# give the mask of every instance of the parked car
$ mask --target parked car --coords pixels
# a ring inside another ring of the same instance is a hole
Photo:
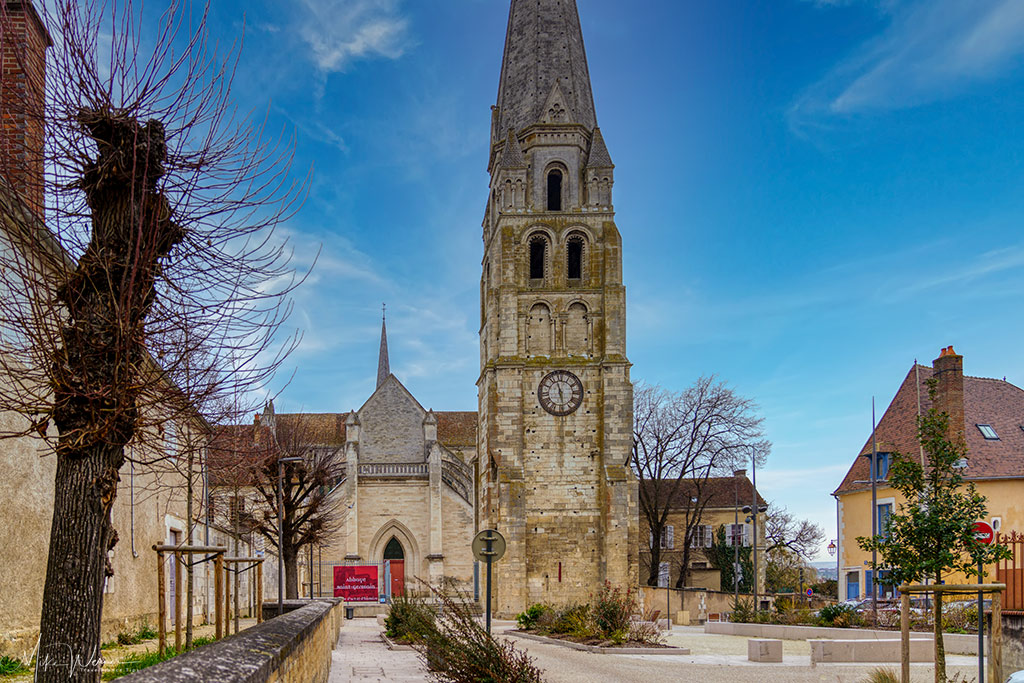
[[[1005,683],[1024,683],[1024,670],[1020,670],[1013,673],[1006,679]]]

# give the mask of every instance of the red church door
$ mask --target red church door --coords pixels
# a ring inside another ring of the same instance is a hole
[[[390,576],[390,583],[387,588],[389,597],[397,595],[401,595],[404,591],[404,549],[396,537],[392,537],[385,547],[383,556],[386,566],[385,576]]]
[[[404,591],[404,560],[390,560],[391,573],[391,595],[401,595]]]

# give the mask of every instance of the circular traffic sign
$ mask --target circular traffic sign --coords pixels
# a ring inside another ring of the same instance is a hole
[[[472,544],[472,550],[475,558],[480,561],[495,561],[502,558],[506,550],[506,543],[504,538],[498,531],[491,529],[486,529],[479,532],[474,538]]]
[[[808,597],[812,597],[813,595],[813,589],[811,588],[807,588],[806,590],[806,594]]]
[[[991,544],[994,539],[994,531],[989,523],[982,521],[974,522],[973,529],[973,535],[976,542],[980,544]]]

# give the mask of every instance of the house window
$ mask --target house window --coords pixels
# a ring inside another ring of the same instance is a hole
[[[690,545],[693,548],[710,548],[712,543],[713,533],[713,527],[710,525],[698,525],[694,527]]]
[[[877,528],[878,534],[884,538],[888,538],[888,527],[890,516],[892,515],[893,503],[877,504]]]
[[[727,546],[731,547],[735,545],[738,546],[750,546],[750,540],[749,525],[743,524],[728,524],[726,532],[726,536]]]
[[[667,525],[662,529],[661,538],[661,549],[674,549],[674,525]]]
[[[562,211],[562,193],[563,177],[562,172],[558,169],[553,169],[548,173],[547,180],[547,211]]]
[[[668,587],[669,583],[669,562],[661,562],[659,566],[658,583],[658,587]]]
[[[987,440],[1000,440],[1000,438],[994,429],[990,424],[976,424],[977,427],[983,436]]]
[[[177,428],[173,420],[168,420],[164,425],[164,438],[165,452],[167,457],[172,459],[176,457],[178,452],[177,439]]]

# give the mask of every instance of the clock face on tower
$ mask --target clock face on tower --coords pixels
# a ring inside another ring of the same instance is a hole
[[[581,405],[583,398],[583,386],[581,380],[571,372],[563,370],[556,370],[545,376],[541,381],[538,388],[538,398],[542,407],[550,414],[558,416],[563,416],[571,414]]]

